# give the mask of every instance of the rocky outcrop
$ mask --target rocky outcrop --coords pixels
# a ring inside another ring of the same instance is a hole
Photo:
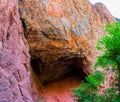
[[[29,70],[30,62],[30,56],[28,52],[29,50],[27,46],[26,44],[25,46],[25,39],[23,34],[23,30],[21,24],[20,18],[18,10],[18,1],[16,0],[0,0],[0,102],[33,102],[31,96],[31,91],[30,74],[30,68]]]
[[[114,21],[115,21],[115,19],[106,8],[104,4],[97,2],[99,3],[97,3],[94,5],[93,5],[95,9],[98,13],[99,15],[99,19],[100,19],[102,24],[110,23]],[[97,16],[96,18],[98,19]]]
[[[28,42],[30,48],[31,60],[31,64],[33,69],[32,76],[36,78],[34,80],[39,87],[39,83],[44,85],[47,83],[57,79],[66,77],[70,75],[78,75],[83,78],[88,74],[92,72],[92,64],[98,52],[97,52],[95,47],[97,39],[104,33],[102,26],[107,23],[114,22],[114,18],[112,17],[104,6],[100,4],[92,5],[86,0],[19,0],[20,16],[18,9],[18,0],[0,0],[0,60],[0,102],[33,102],[32,98],[33,94],[32,92],[33,88],[31,85],[32,81],[30,79],[30,60],[29,49],[27,43]],[[22,26],[24,29],[24,33],[27,40],[24,37]]]
[[[83,73],[87,74],[91,72],[92,64],[93,63],[97,53],[96,48],[95,49],[97,39],[104,33],[102,26],[106,24],[107,23],[114,22],[114,18],[109,14],[107,9],[101,4],[92,5],[86,0],[31,0],[33,1],[27,0],[20,0],[19,6],[20,8],[20,14],[23,22],[25,35],[28,41],[30,48],[30,53],[32,58],[31,63],[34,71],[39,75],[41,80],[43,83],[52,80],[56,79],[69,73],[75,69],[82,69]]]

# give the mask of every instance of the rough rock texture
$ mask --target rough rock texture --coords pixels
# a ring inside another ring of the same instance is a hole
[[[99,20],[100,19],[102,24],[101,25],[108,23],[110,23],[114,21],[115,21],[115,19],[106,8],[105,5],[104,5],[101,3],[95,3],[97,4],[93,5],[95,9],[98,13],[100,15],[99,18],[100,16]],[[97,17],[99,16],[95,17],[98,19]]]
[[[92,5],[86,0],[20,0],[19,6],[20,10],[20,14],[23,22],[25,35],[28,41],[30,48],[31,57],[32,57],[31,63],[34,71],[39,75],[42,82],[45,83],[56,79],[67,74],[69,74],[75,69],[82,69],[83,73],[87,73],[85,74],[91,73],[92,64],[94,61],[97,54],[96,47],[95,49],[97,39],[104,33],[102,26],[106,24],[106,23],[115,22],[114,18],[110,15],[104,5],[100,4]]]
[[[99,36],[104,33],[102,26],[107,23],[114,22],[114,18],[108,12],[104,5],[100,4],[92,5],[86,0],[19,0],[20,16],[21,14],[22,24],[27,40],[24,37],[19,14],[18,9],[18,0],[0,0],[0,102],[33,102],[32,95],[32,91],[33,89],[31,85],[30,76],[30,60],[29,49],[27,45],[27,41],[28,41],[30,48],[30,53],[32,58],[31,60],[31,64],[35,73],[32,74],[38,84],[40,80],[44,85],[48,82],[55,80],[59,78],[67,77],[73,75],[80,75],[82,79],[86,74],[91,73],[92,69],[92,64],[97,54],[95,47],[96,42]]]
[[[18,6],[18,0],[0,0],[0,102],[33,102],[30,93],[30,85],[31,87],[30,80],[30,73],[29,69],[30,61],[30,57],[28,52],[29,50],[25,44],[24,42],[25,40],[23,34],[23,30],[21,26],[20,15],[19,17]]]

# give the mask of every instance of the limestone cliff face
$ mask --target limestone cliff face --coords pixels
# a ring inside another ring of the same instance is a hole
[[[30,63],[29,64],[30,58],[30,56],[28,52],[29,51],[27,47],[24,43],[25,38],[24,40],[23,30],[21,24],[20,18],[18,10],[18,1],[16,0],[0,0],[0,102],[33,102],[30,93],[30,85],[31,87],[30,78],[30,73],[29,69]]]
[[[33,1],[27,0],[20,0],[19,6],[20,8],[20,13],[23,23],[24,27],[25,35],[28,41],[30,48],[30,53],[32,58],[31,62],[34,70],[39,74],[42,81],[46,81],[55,79],[62,75],[64,73],[62,72],[67,73],[66,70],[69,70],[69,66],[80,68],[87,74],[91,72],[91,66],[94,61],[97,52],[96,51],[96,47],[95,49],[97,39],[103,34],[104,34],[104,31],[102,27],[103,26],[107,23],[113,22],[115,21],[113,17],[108,12],[104,5],[100,4],[92,5],[86,0],[31,0]]]

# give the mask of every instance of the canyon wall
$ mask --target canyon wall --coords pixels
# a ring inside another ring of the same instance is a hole
[[[92,72],[92,65],[94,62],[95,58],[97,54],[96,47],[96,42],[98,38],[99,37],[105,33],[102,27],[106,24],[115,21],[114,19],[106,8],[103,4],[99,3],[95,5],[91,5],[87,0],[31,0],[20,0],[19,6],[20,10],[20,13],[24,28],[25,35],[30,46],[31,62],[33,69],[39,76],[42,82],[48,82],[52,80],[54,80],[66,74],[71,70],[70,67],[71,65],[72,67],[82,69],[85,74],[88,74]]]
[[[33,102],[31,95],[32,90],[31,92],[30,71],[29,67],[30,65],[30,60],[29,49],[27,45],[25,43],[26,41],[23,34],[23,31],[20,19],[18,8],[18,1],[16,0],[0,0],[0,102]]]
[[[103,4],[92,5],[86,0],[0,0],[0,102],[35,102],[32,98],[33,94],[33,90],[32,83],[30,76],[31,76],[30,61],[30,57],[31,54],[31,63],[33,70],[43,84],[61,77],[64,76],[75,68],[77,69],[81,69],[84,74],[88,74],[92,72],[92,65],[98,53],[95,48],[97,40],[101,35],[105,33],[102,27],[104,25],[115,21],[114,19],[108,11]],[[30,54],[29,56],[29,46],[30,48]],[[80,76],[82,77],[82,73]]]

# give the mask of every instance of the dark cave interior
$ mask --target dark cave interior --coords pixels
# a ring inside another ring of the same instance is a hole
[[[53,73],[49,71],[45,73],[50,74],[52,73],[53,75],[51,76],[54,76],[50,78],[52,79],[46,80],[41,81],[41,82],[44,86],[50,83],[55,82],[61,80],[61,81],[68,78],[77,79],[81,81],[81,80],[85,80],[85,78],[87,75],[83,70],[83,63],[80,62],[82,62],[81,58],[80,58],[74,57],[76,58],[66,59],[68,60],[64,59],[60,59],[57,63],[58,64],[53,64],[56,66],[53,68],[57,68],[55,70],[58,68],[59,71],[60,69],[60,73],[58,70],[57,73]],[[33,73],[37,75],[40,80],[41,77],[41,72],[42,74],[41,69],[41,65],[42,63],[40,59],[33,59],[31,60],[31,64],[33,71]],[[61,70],[60,68],[62,68],[62,72]],[[42,75],[44,75],[43,73]]]

